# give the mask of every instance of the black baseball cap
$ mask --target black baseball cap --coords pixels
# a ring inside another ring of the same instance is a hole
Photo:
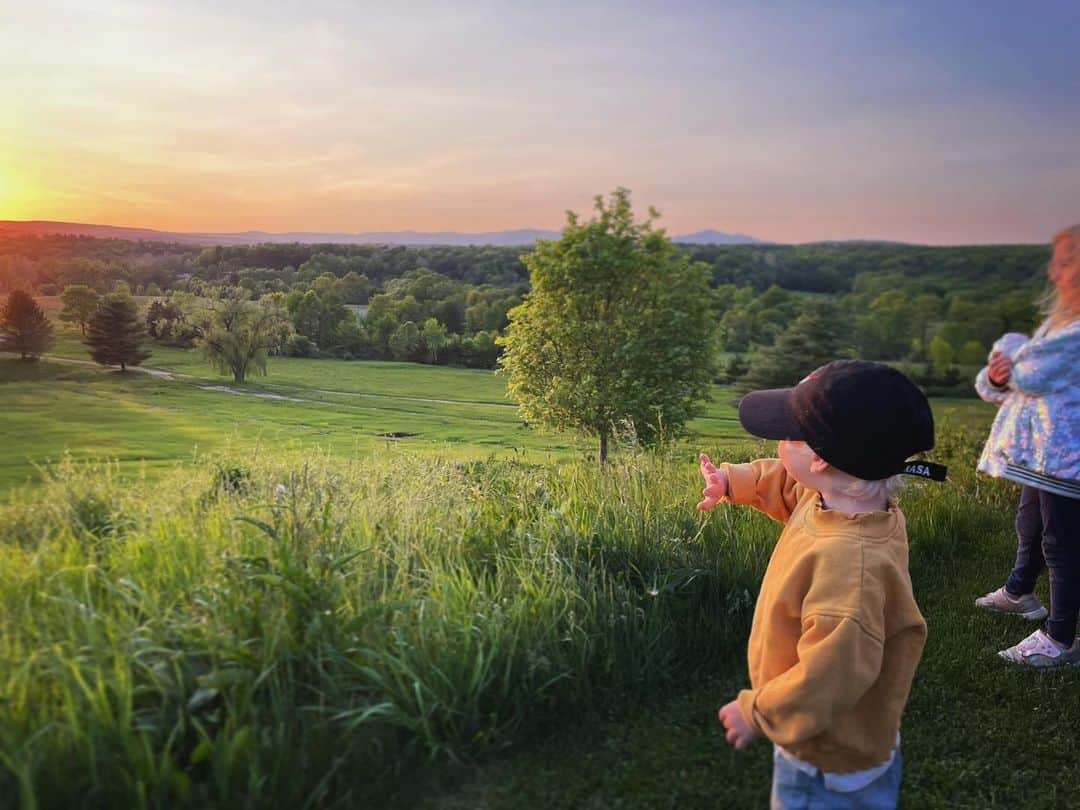
[[[820,367],[792,388],[770,389],[749,393],[739,402],[739,419],[744,428],[752,434],[767,439],[804,441],[822,458],[837,469],[864,480],[879,480],[903,473],[939,481],[945,479],[946,467],[921,460],[908,461],[912,455],[932,449],[934,442],[934,420],[927,398],[914,382],[901,372],[885,364],[856,360],[837,360]]]

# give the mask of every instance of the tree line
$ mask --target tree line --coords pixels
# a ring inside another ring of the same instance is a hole
[[[168,291],[154,298],[142,319],[125,280],[103,296],[93,284],[67,283],[62,292],[62,319],[79,326],[95,360],[123,368],[145,360],[144,337],[200,348],[207,360],[242,383],[252,371],[265,371],[269,355],[335,356],[501,366],[526,422],[596,436],[602,462],[610,439],[623,432],[646,445],[680,433],[707,396],[710,381],[720,379],[745,389],[794,384],[810,369],[844,355],[922,365],[931,383],[961,383],[956,363],[979,363],[990,343],[1004,331],[1029,331],[1039,316],[1033,302],[1043,281],[1047,249],[1031,247],[934,249],[887,245],[755,247],[734,250],[675,246],[655,224],[657,212],[635,221],[627,189],[618,189],[606,200],[596,197],[593,218],[585,222],[569,212],[561,239],[541,242],[517,259],[527,271],[528,285],[516,271],[494,283],[483,271],[406,265],[422,258],[463,261],[472,255],[507,258],[500,249],[447,248],[446,252],[365,246],[253,246],[209,249],[178,259],[195,269],[170,279]],[[0,314],[3,348],[29,356],[47,350],[53,329],[30,295],[16,289]],[[70,267],[99,270],[104,259],[82,257]],[[370,263],[373,257],[405,262],[392,270]],[[244,266],[299,261],[279,267]]]
[[[104,295],[122,280],[134,294],[155,297],[147,316],[148,335],[168,345],[194,346],[203,335],[193,300],[216,300],[242,289],[251,301],[267,300],[286,312],[291,332],[266,350],[288,356],[399,360],[494,368],[511,311],[530,289],[525,249],[497,247],[273,244],[209,247],[62,236],[0,238],[0,289],[22,286],[49,295],[75,288]],[[1025,331],[1033,327],[1049,249],[1043,246],[979,246],[940,248],[880,243],[841,243],[808,245],[674,246],[680,255],[708,269],[710,311],[717,325],[717,347],[727,358],[716,371],[717,381],[754,384],[750,369],[772,368],[787,344],[803,339],[794,323],[807,310],[822,311],[831,338],[826,345],[839,353],[904,364],[924,384],[962,389],[963,368],[982,361],[993,340],[1004,331]]]

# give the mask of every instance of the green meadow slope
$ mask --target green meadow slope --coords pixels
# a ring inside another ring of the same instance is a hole
[[[492,372],[406,363],[270,358],[268,376],[254,378],[240,387],[216,373],[193,351],[156,346],[145,366],[164,373],[122,372],[93,365],[76,329],[57,322],[57,344],[47,358],[29,363],[0,353],[0,392],[4,405],[0,429],[0,490],[40,478],[37,468],[68,456],[77,461],[118,461],[124,473],[154,476],[176,464],[226,453],[272,452],[281,455],[320,451],[337,458],[361,457],[393,446],[450,459],[521,458],[537,461],[574,458],[595,453],[591,440],[573,435],[544,433],[524,424],[505,392],[504,378]],[[715,385],[701,416],[688,424],[689,436],[680,444],[689,458],[698,448],[716,452],[745,440],[728,389]],[[976,400],[934,400],[942,425],[988,424],[993,409]],[[55,319],[57,299],[44,299],[45,309]]]

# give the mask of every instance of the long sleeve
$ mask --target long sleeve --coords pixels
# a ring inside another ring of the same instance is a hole
[[[1034,339],[1021,348],[1014,359],[1010,381],[1011,387],[1030,396],[1041,396],[1075,386],[1077,381],[1077,368],[1080,363],[1080,320],[1052,334]]]
[[[988,367],[983,367],[975,378],[975,389],[981,399],[995,405],[1001,405],[1007,397],[1009,393],[1008,386],[997,386],[990,382],[989,377]]]
[[[733,503],[751,506],[780,522],[786,522],[805,491],[786,471],[779,459],[761,459],[745,464],[721,464],[728,477],[728,493],[726,500]]]
[[[797,645],[797,662],[788,670],[757,688],[739,692],[738,704],[745,718],[763,732],[771,741],[785,748],[791,748],[828,730],[834,718],[840,712],[850,711],[880,676],[883,657],[883,641],[868,633],[854,618],[817,614],[804,618],[802,634]]]

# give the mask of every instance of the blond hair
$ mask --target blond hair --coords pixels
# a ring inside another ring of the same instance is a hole
[[[1076,258],[1067,277],[1054,284],[1042,301],[1042,308],[1050,331],[1057,329],[1080,317],[1080,258]],[[1052,240],[1052,246],[1055,251],[1060,244],[1066,241],[1074,241],[1080,253],[1080,225],[1075,225],[1057,233]]]
[[[877,480],[864,480],[835,469],[844,478],[838,487],[838,491],[846,497],[862,500],[883,499],[891,502],[903,487],[905,483],[903,475],[895,475],[885,479]]]

